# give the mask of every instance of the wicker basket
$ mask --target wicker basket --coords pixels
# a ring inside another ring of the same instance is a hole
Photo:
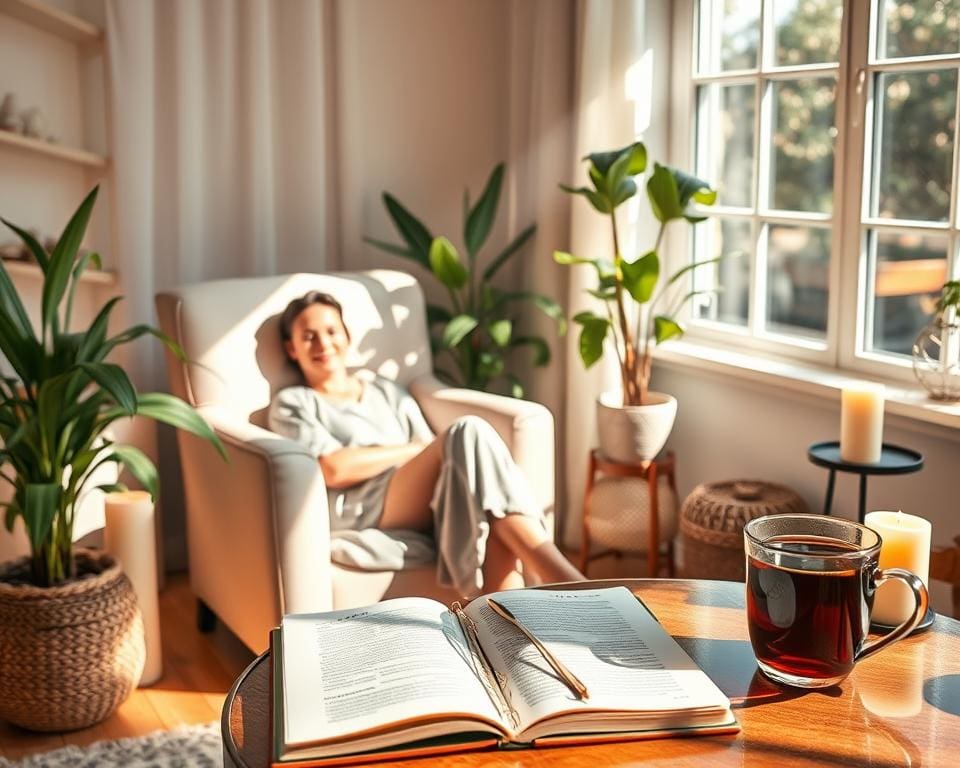
[[[110,716],[138,682],[145,662],[145,645],[142,619],[133,588],[115,560],[108,555],[88,550],[75,550],[79,579],[58,587],[42,588],[16,583],[19,574],[26,573],[30,563],[24,558],[5,565],[0,571],[0,718],[34,731],[66,731],[90,726]]]
[[[808,507],[798,494],[788,487],[764,481],[750,480],[737,480],[698,485],[684,501],[681,513],[680,527],[683,547],[683,562],[682,575],[687,578],[719,579],[743,582],[745,577],[745,561],[742,529],[751,519],[772,514],[795,513],[809,513]]]

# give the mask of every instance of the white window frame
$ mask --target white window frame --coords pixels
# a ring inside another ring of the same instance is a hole
[[[837,133],[834,151],[834,188],[826,338],[822,344],[761,332],[763,306],[756,295],[762,283],[752,275],[763,255],[759,250],[764,238],[757,238],[758,247],[752,257],[750,285],[750,319],[746,328],[694,318],[688,308],[685,320],[690,341],[726,347],[777,359],[794,360],[894,381],[915,383],[910,358],[866,351],[865,337],[870,259],[865,246],[868,227],[949,236],[948,276],[960,276],[960,230],[958,226],[958,187],[960,183],[960,141],[955,134],[949,223],[921,227],[868,218],[871,180],[864,178],[865,159],[875,113],[872,89],[875,72],[923,69],[954,61],[960,66],[960,54],[878,61],[871,42],[878,38],[872,27],[883,23],[877,10],[869,25],[863,22],[871,15],[871,3],[880,6],[881,0],[845,0],[837,73],[838,84],[835,102]],[[801,69],[772,67],[766,62],[761,35],[758,69],[724,73],[723,77],[695,76],[697,0],[680,0],[674,3],[670,117],[672,126],[669,153],[672,165],[693,172],[696,167],[696,102],[698,86],[715,81],[761,83],[760,73],[765,80],[782,77],[817,76],[816,64]],[[676,267],[688,262],[691,251],[693,228],[675,226],[670,235],[668,257]],[[748,215],[738,212],[729,218],[748,218],[754,223],[798,223],[792,218],[758,208]],[[765,178],[769,153],[759,150],[754,160],[754,185]],[[765,95],[755,118],[757,136],[763,119],[769,124],[770,94]],[[725,209],[714,206],[710,215],[726,215]],[[761,31],[773,20],[761,17]],[[957,119],[960,126],[960,103],[957,99]]]

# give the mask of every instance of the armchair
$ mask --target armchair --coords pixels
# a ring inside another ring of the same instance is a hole
[[[289,275],[208,281],[157,294],[156,302],[161,329],[181,344],[191,362],[186,366],[168,352],[167,367],[171,391],[196,407],[223,440],[230,460],[225,464],[207,444],[182,431],[177,433],[185,494],[190,580],[194,594],[250,648],[259,652],[284,613],[353,607],[396,596],[423,595],[449,600],[455,595],[436,584],[434,566],[394,571],[364,571],[331,562],[326,489],[317,461],[305,448],[265,429],[268,407],[275,391],[300,382],[298,371],[287,361],[279,339],[278,317],[291,300],[315,289],[337,296],[353,339],[349,364],[370,369],[411,389],[433,430],[440,432],[461,415],[483,415],[500,434],[529,479],[539,502],[551,514],[554,500],[554,430],[552,414],[540,404],[446,386],[434,378],[422,290],[412,275],[379,269],[367,272]]]

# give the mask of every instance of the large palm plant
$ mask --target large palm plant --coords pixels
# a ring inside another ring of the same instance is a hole
[[[223,454],[221,444],[207,423],[184,401],[164,393],[138,393],[123,368],[106,360],[116,348],[148,334],[159,338],[181,357],[180,347],[155,328],[140,324],[108,337],[108,320],[120,297],[110,299],[85,330],[71,331],[72,306],[80,276],[90,264],[99,265],[99,256],[79,250],[98,191],[95,187],[72,217],[50,254],[27,232],[3,219],[22,239],[43,273],[42,300],[38,335],[5,268],[0,261],[0,349],[14,375],[0,375],[0,477],[13,487],[13,499],[6,504],[5,525],[11,532],[18,517],[22,517],[31,548],[31,578],[38,585],[49,586],[74,576],[72,537],[77,502],[99,466],[111,462],[124,467],[155,497],[158,485],[157,469],[138,448],[113,442],[106,430],[116,422],[139,414],[204,436]],[[97,486],[109,491],[119,486]]]

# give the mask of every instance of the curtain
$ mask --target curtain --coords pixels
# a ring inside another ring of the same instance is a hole
[[[656,40],[662,47],[669,34],[669,4],[661,0],[577,0],[574,113],[576,117],[572,160],[564,170],[567,183],[573,186],[589,185],[584,155],[626,146],[641,133],[649,151],[653,138],[657,157],[663,158],[662,146],[669,127],[664,123],[657,127],[657,134],[651,137],[647,119],[652,112],[667,115],[666,109],[658,110],[653,106],[666,98],[667,58],[660,49],[662,61],[652,59]],[[568,470],[560,476],[565,485],[566,513],[562,541],[571,549],[578,548],[581,537],[582,509],[588,453],[596,444],[595,400],[601,391],[620,387],[616,355],[611,347],[594,367],[585,372],[578,352],[578,327],[572,327],[566,343],[565,374],[564,428],[566,439],[561,465]],[[613,247],[609,219],[592,208],[584,198],[568,198],[570,227],[569,252],[579,255],[612,259]],[[618,209],[618,226],[623,253],[632,259],[640,230],[644,230],[645,193],[641,189],[633,205]],[[584,290],[596,285],[596,273],[584,266],[569,268],[567,291],[569,315],[599,306]],[[651,12],[656,14],[655,25],[650,25]]]
[[[110,81],[109,130],[112,144],[114,251],[123,296],[124,325],[155,321],[153,296],[167,287],[207,279],[336,268],[337,239],[335,182],[330,77],[332,10],[329,0],[170,0],[106,0],[107,55]],[[172,430],[138,422],[118,437],[142,447],[160,466],[167,564],[175,568],[185,561],[179,464]],[[166,390],[160,344],[138,343],[123,362],[139,387],[146,390]]]

